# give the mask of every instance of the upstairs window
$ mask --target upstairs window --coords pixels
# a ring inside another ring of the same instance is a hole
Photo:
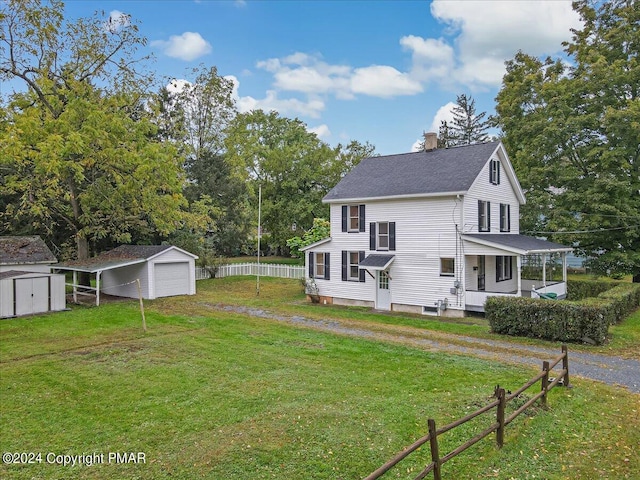
[[[370,242],[369,250],[387,251],[392,251],[396,250],[396,222],[372,222],[369,224]]]
[[[342,232],[365,232],[365,205],[342,205]]]
[[[496,160],[491,160],[490,163],[490,183],[496,185],[500,184],[500,161]]]
[[[500,232],[510,232],[510,205],[500,203]]]
[[[490,202],[486,201],[478,200],[478,232],[490,232]]]

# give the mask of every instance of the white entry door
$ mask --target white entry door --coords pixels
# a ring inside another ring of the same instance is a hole
[[[377,271],[377,283],[376,308],[380,310],[390,310],[391,304],[391,296],[390,291],[389,276],[388,272],[384,271]]]

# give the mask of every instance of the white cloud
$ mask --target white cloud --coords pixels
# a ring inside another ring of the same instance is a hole
[[[351,79],[351,88],[354,93],[360,93],[378,97],[388,98],[403,95],[412,95],[422,92],[422,87],[420,83],[412,79],[405,73],[400,72],[394,68],[389,66],[379,66],[377,65],[368,67],[356,69]]]
[[[320,113],[325,109],[325,104],[322,100],[316,99],[311,99],[306,102],[295,98],[284,99],[278,98],[278,93],[274,90],[267,90],[265,98],[260,99],[250,96],[241,97],[239,94],[239,80],[234,76],[230,75],[223,77],[233,82],[232,96],[235,101],[239,111],[243,113],[258,109],[260,109],[268,112],[274,110],[285,116],[294,115],[301,115],[313,118],[320,118]]]
[[[108,20],[104,24],[104,28],[108,31],[114,33],[118,32],[124,28],[131,26],[131,19],[130,15],[124,13],[118,10],[112,10],[109,15]]]
[[[172,35],[168,41],[158,40],[151,42],[151,46],[159,48],[169,57],[176,58],[187,61],[190,61],[208,54],[212,51],[212,47],[198,32],[185,32],[181,35]]]
[[[447,104],[440,107],[436,113],[431,124],[429,128],[429,132],[438,132],[441,122],[445,121],[449,124],[451,124],[453,120],[454,116],[452,112],[453,109],[457,104],[453,102],[448,102]]]
[[[308,127],[307,130],[312,133],[314,133],[321,139],[325,140],[331,137],[331,132],[329,128],[326,124],[323,124],[316,127]]]
[[[469,87],[498,86],[504,73],[504,62],[520,50],[535,56],[556,54],[562,50],[562,42],[571,38],[570,28],[580,28],[579,16],[572,8],[571,1],[510,1],[492,2],[473,0],[454,2],[443,0],[434,0],[431,5],[431,15],[448,26],[448,33],[457,34],[453,46],[440,39],[422,39],[426,45],[429,41],[442,43],[435,54],[439,53],[444,57],[448,57],[454,46],[456,54],[456,65],[449,63],[449,81],[454,80]],[[414,38],[405,36],[403,46],[414,50],[414,62],[435,53]]]

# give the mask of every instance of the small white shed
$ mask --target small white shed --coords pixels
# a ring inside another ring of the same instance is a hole
[[[60,274],[52,274],[37,272],[7,271],[0,273],[0,318],[30,315],[52,311],[59,311],[66,309],[65,288],[65,276]]]
[[[195,270],[195,260],[199,257],[177,247],[169,245],[122,245],[89,260],[69,262],[57,265],[55,269],[74,271],[74,280],[77,272],[87,272],[96,276],[96,303],[99,303],[99,293],[117,296],[139,298],[137,280],[139,280],[143,299],[150,299],[179,295],[194,295],[196,291]]]

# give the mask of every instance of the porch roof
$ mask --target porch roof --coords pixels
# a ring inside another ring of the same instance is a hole
[[[382,270],[380,271],[386,270],[393,261],[396,255],[370,254],[363,260],[359,263],[359,267],[369,270]]]
[[[524,235],[504,233],[498,234],[492,234],[466,234],[462,236],[463,240],[503,250],[521,255],[548,253],[571,252],[573,248],[564,245],[533,237]]]

